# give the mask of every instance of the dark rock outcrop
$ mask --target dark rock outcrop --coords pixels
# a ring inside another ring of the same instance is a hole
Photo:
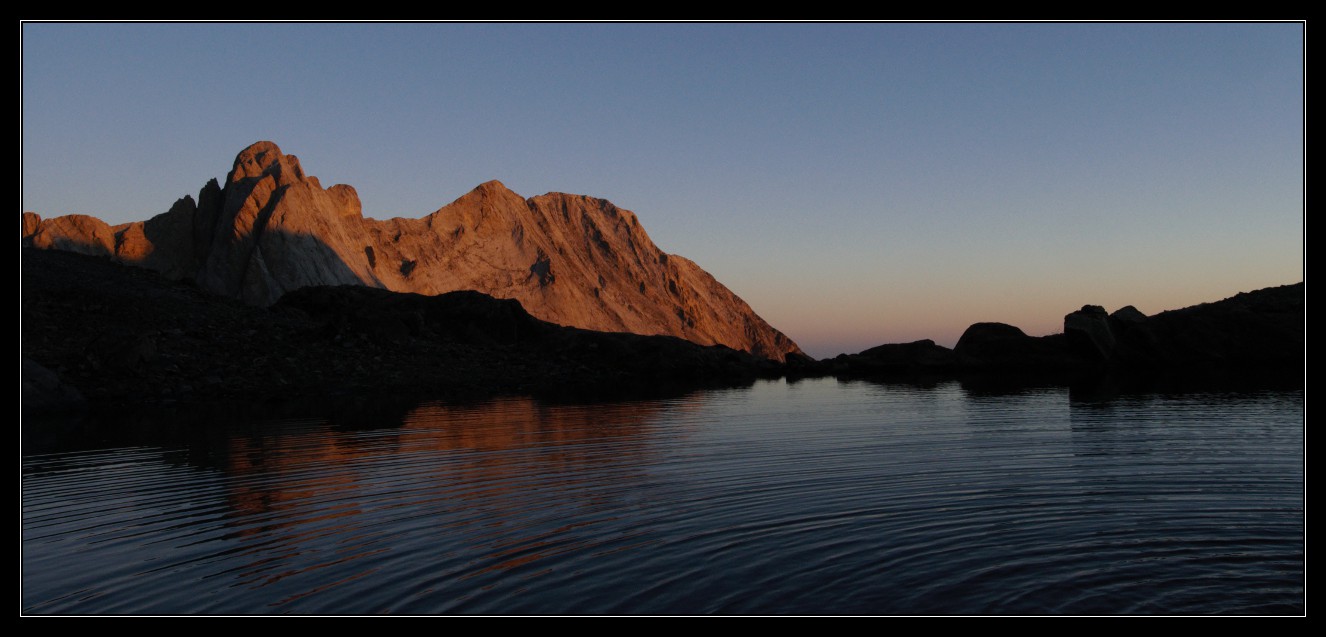
[[[995,359],[1007,356],[1011,353],[1016,353],[1022,348],[1029,337],[1019,328],[1007,324],[994,322],[982,322],[971,325],[959,339],[955,346],[955,353],[970,359]]]
[[[1021,329],[1003,323],[976,323],[969,327],[960,338],[954,349],[961,368],[969,370],[1044,372],[1060,370],[1074,367],[1074,361],[1068,354],[1065,340],[1062,335],[1039,337],[1028,336]]]
[[[1299,283],[1243,293],[1220,301],[1159,313],[1143,322],[1130,325],[1123,322],[1114,323],[1116,328],[1128,326],[1130,337],[1122,341],[1122,363],[1137,366],[1189,366],[1241,368],[1253,370],[1268,368],[1302,369],[1305,359],[1305,286]]]
[[[870,376],[875,375],[936,374],[952,371],[957,367],[958,358],[953,350],[938,345],[932,340],[927,339],[903,344],[884,344],[853,355],[842,354],[828,363],[836,373]]]
[[[312,285],[359,285],[429,295],[468,289],[516,300],[533,315],[555,323],[587,329],[676,336],[702,345],[719,344],[780,361],[801,352],[794,342],[767,324],[742,300],[691,261],[658,250],[633,214],[601,199],[555,192],[526,199],[493,180],[424,218],[366,219],[355,189],[343,184],[324,189],[316,178],[306,174],[296,156],[285,154],[272,142],[258,142],[238,154],[223,186],[211,180],[194,200],[186,196],[161,216],[112,228],[92,217],[69,216],[23,223],[25,245],[112,256],[120,262],[153,269],[173,279],[194,279],[202,289],[260,306],[271,305],[287,293]]]
[[[951,352],[929,341],[881,346],[812,366],[813,371],[850,376],[876,376],[1006,374],[1033,375],[1042,380],[1071,381],[1089,375],[1109,374],[1123,376],[1164,372],[1210,377],[1217,374],[1257,374],[1294,375],[1304,364],[1304,287],[1302,283],[1242,293],[1221,301],[1165,312],[1149,317],[1130,305],[1109,314],[1100,306],[1088,305],[1064,317],[1064,333],[1032,338],[1016,327],[999,323],[977,323],[968,328]]]

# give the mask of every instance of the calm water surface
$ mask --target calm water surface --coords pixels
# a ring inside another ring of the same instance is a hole
[[[658,401],[572,407],[512,398],[471,406],[428,405],[353,423],[289,419],[204,428],[184,416],[139,433],[60,449],[28,443],[22,466],[22,607],[25,613],[733,613],[886,614],[979,613],[1304,613],[1304,400],[1302,391],[1127,396],[1100,402],[1077,401],[1061,388],[984,394],[953,383],[922,387],[814,380],[791,384],[781,381]]]

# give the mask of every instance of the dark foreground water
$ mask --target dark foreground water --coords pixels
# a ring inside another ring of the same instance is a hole
[[[1304,613],[1304,398],[1301,390],[1127,396],[1105,401],[1076,401],[1064,388],[982,394],[952,382],[929,388],[817,380],[791,384],[782,381],[661,401],[579,406],[508,400],[470,406],[433,405],[349,420],[285,420],[202,426],[185,417],[93,443],[38,445],[28,435],[22,470],[22,607],[25,613],[740,613],[777,614]]]

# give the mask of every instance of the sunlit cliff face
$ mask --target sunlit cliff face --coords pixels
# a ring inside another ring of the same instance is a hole
[[[73,216],[42,220],[30,212],[23,218],[24,242],[37,248],[70,250],[113,257],[121,262],[153,269],[175,279],[191,278],[207,291],[267,307],[289,292],[315,285],[361,285],[429,295],[468,289],[518,301],[535,317],[561,325],[601,331],[674,336],[704,345],[723,345],[777,361],[801,352],[796,344],[757,315],[744,301],[693,262],[658,249],[633,213],[602,199],[555,192],[527,199],[491,180],[424,218],[365,219],[356,190],[343,184],[324,189],[316,177],[307,175],[296,156],[283,154],[272,142],[258,142],[239,153],[223,187],[212,181],[194,199],[181,198],[170,211],[146,221],[112,227],[93,217]]]

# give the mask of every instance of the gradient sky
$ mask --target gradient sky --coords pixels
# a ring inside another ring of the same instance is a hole
[[[660,249],[693,259],[816,358],[928,337],[950,347],[973,321],[1002,321],[1036,335],[1060,331],[1063,315],[1087,303],[1152,313],[1304,279],[1304,25],[1300,23],[1214,24],[27,24],[22,25],[22,208],[48,216],[83,212],[116,223],[147,218],[227,172],[236,153],[255,140],[273,140],[324,184],[349,183],[359,191],[367,217],[424,216],[491,178],[528,197],[555,190],[602,197],[635,212]]]

